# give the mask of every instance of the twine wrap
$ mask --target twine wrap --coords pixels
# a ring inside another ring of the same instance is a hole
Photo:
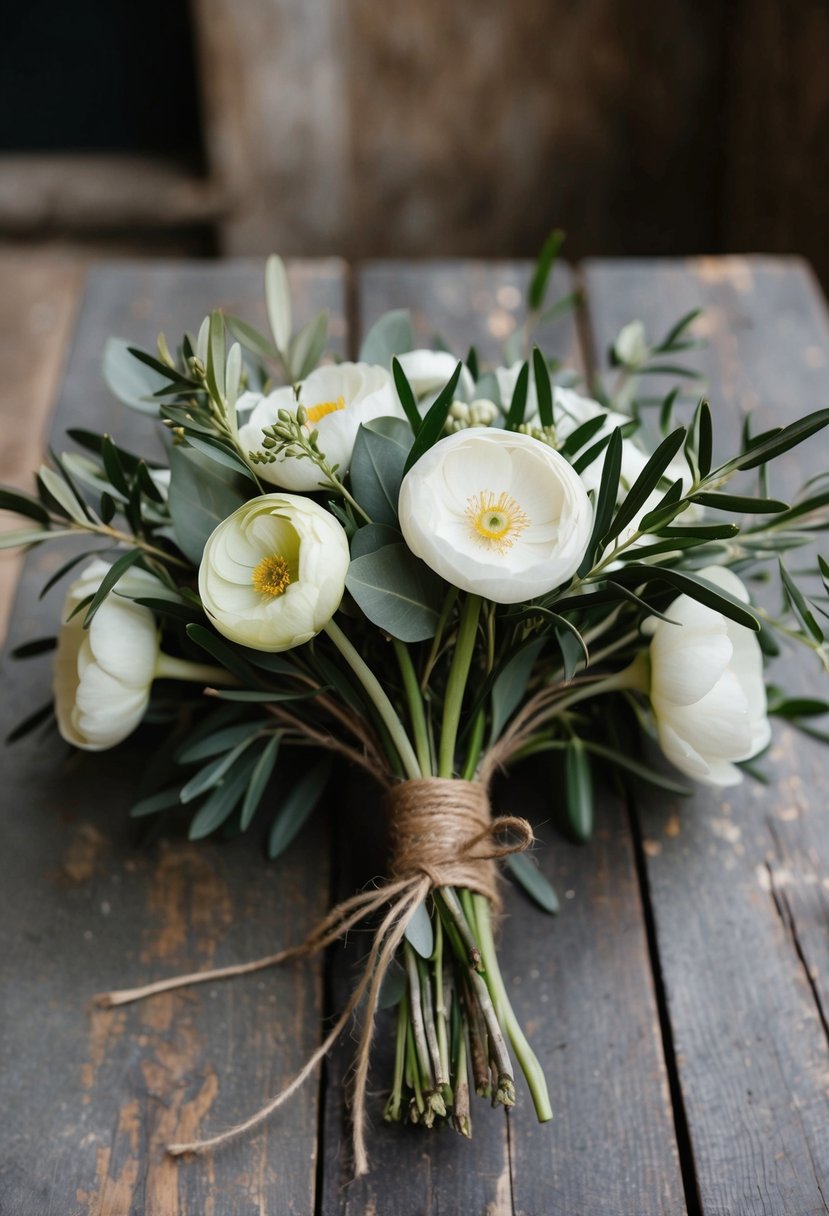
[[[188,985],[239,976],[279,964],[292,958],[311,957],[343,936],[359,922],[389,906],[375,934],[362,974],[336,1024],[296,1077],[284,1090],[248,1119],[218,1135],[200,1141],[167,1146],[170,1154],[199,1153],[219,1146],[260,1124],[296,1092],[337,1040],[360,1003],[368,996],[355,1059],[352,1112],[355,1177],[369,1171],[365,1137],[365,1104],[375,1012],[383,979],[416,910],[433,889],[447,887],[467,888],[486,897],[497,911],[501,907],[495,861],[509,854],[525,850],[535,839],[528,821],[512,816],[491,818],[487,788],[483,783],[437,778],[402,781],[391,788],[387,796],[392,848],[389,881],[340,903],[318,923],[302,943],[257,960],[233,966],[177,976],[142,987],[101,994],[94,999],[100,1006],[115,1006]],[[511,843],[499,838],[506,832],[515,837]]]
[[[392,879],[406,879],[421,875],[429,879],[430,889],[445,887],[465,888],[484,895],[498,911],[501,907],[496,860],[510,853],[526,849],[533,841],[532,830],[526,820],[511,816],[492,818],[487,790],[480,782],[438,778],[425,778],[398,783],[387,795],[390,823],[391,856],[390,873]],[[498,837],[509,832],[517,839],[515,843],[499,843]]]

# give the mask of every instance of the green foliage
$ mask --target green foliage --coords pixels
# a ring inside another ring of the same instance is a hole
[[[205,543],[218,524],[244,503],[246,497],[237,478],[225,476],[212,460],[191,448],[173,446],[170,450],[171,480],[169,494],[169,506],[176,543],[188,559],[196,565],[200,562]]]
[[[361,344],[359,355],[359,361],[390,368],[393,357],[411,351],[414,347],[414,337],[410,313],[406,310],[394,310],[386,313],[375,322]]]
[[[403,542],[383,546],[351,561],[346,581],[346,587],[368,620],[382,630],[404,642],[417,642],[433,637],[438,623],[444,592],[444,584],[426,565],[413,555]]]
[[[412,439],[409,423],[399,418],[381,418],[359,427],[352,455],[350,471],[351,492],[361,507],[374,523],[396,527],[398,496]]]

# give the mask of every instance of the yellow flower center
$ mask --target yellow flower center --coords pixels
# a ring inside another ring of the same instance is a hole
[[[345,409],[346,405],[344,397],[340,396],[334,401],[320,403],[306,409],[307,421],[312,424],[318,423],[321,419],[330,414]]]
[[[502,553],[506,551],[513,545],[514,541],[529,524],[530,519],[513,497],[504,492],[497,496],[488,490],[469,497],[467,501],[466,515],[475,538],[481,543]]]
[[[275,554],[262,559],[254,569],[251,578],[253,587],[260,595],[275,598],[283,594],[292,581],[288,563],[281,555]]]

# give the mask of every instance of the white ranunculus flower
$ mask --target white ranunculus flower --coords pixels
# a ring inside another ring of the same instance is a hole
[[[257,650],[276,652],[302,645],[321,631],[337,610],[342,599],[350,556],[346,533],[334,516],[308,497],[274,493],[250,500],[217,526],[206,543],[199,571],[199,590],[205,611],[218,631],[231,640]]]
[[[112,592],[99,607],[88,629],[83,628],[84,610],[67,620],[79,603],[96,592],[111,567],[96,558],[68,588],[53,669],[53,688],[58,726],[63,739],[79,748],[92,751],[111,748],[131,734],[145,714],[159,661],[159,642],[155,618],[150,610]],[[115,588],[152,598],[163,590],[157,580],[145,571],[129,570]]]
[[[718,786],[737,784],[742,777],[734,762],[751,759],[769,743],[770,735],[760,646],[753,632],[683,594],[665,612],[676,625],[650,617],[651,698],[661,749],[677,768],[702,783]],[[737,575],[721,566],[699,570],[700,576],[747,603],[749,596]]]
[[[583,558],[592,528],[592,510],[584,486],[567,461],[551,447],[527,435],[488,428],[469,428],[444,438],[426,452],[403,479],[399,500],[400,525],[409,548],[450,584],[500,603],[528,601],[570,580]]]
[[[399,354],[397,357],[416,398],[432,398],[444,388],[454,373],[459,360],[450,352],[420,349]],[[466,365],[462,364],[457,390],[458,397],[462,400],[469,401],[474,391],[474,383]]]
[[[280,388],[259,399],[251,409],[250,394],[244,394],[237,408],[245,419],[239,427],[239,441],[243,452],[262,450],[263,429],[276,423],[280,408],[295,413],[299,403],[307,410],[307,432],[317,431],[319,447],[329,464],[338,466],[340,476],[347,473],[359,425],[384,416],[405,417],[396,394],[390,374],[382,367],[359,363],[344,363],[316,368],[299,386],[299,401],[292,386]],[[319,469],[309,459],[280,454],[273,463],[256,464],[257,476],[270,483],[291,490],[310,491],[319,489],[322,483]]]

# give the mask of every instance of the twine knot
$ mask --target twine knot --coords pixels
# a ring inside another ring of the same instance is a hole
[[[172,1156],[205,1152],[255,1127],[291,1098],[334,1044],[365,997],[366,1008],[356,1054],[352,1110],[355,1175],[360,1176],[369,1170],[365,1138],[365,1106],[374,1019],[383,979],[416,910],[434,887],[463,887],[486,896],[497,911],[501,903],[497,885],[496,859],[528,848],[534,838],[531,826],[522,818],[511,816],[492,817],[485,783],[433,777],[400,782],[388,792],[392,854],[389,882],[339,903],[312,931],[304,941],[260,960],[164,980],[143,987],[99,995],[97,1003],[108,1007],[123,1004],[186,985],[237,976],[317,953],[340,938],[361,921],[385,911],[375,933],[361,977],[333,1027],[292,1082],[262,1108],[242,1122],[217,1135],[199,1141],[167,1145]]]
[[[484,895],[497,910],[500,906],[496,860],[529,847],[534,839],[532,828],[525,819],[513,816],[492,817],[487,789],[481,782],[439,778],[425,778],[398,783],[387,794],[390,822],[391,852],[391,878],[404,880],[425,876],[432,887],[450,887],[465,888]]]

